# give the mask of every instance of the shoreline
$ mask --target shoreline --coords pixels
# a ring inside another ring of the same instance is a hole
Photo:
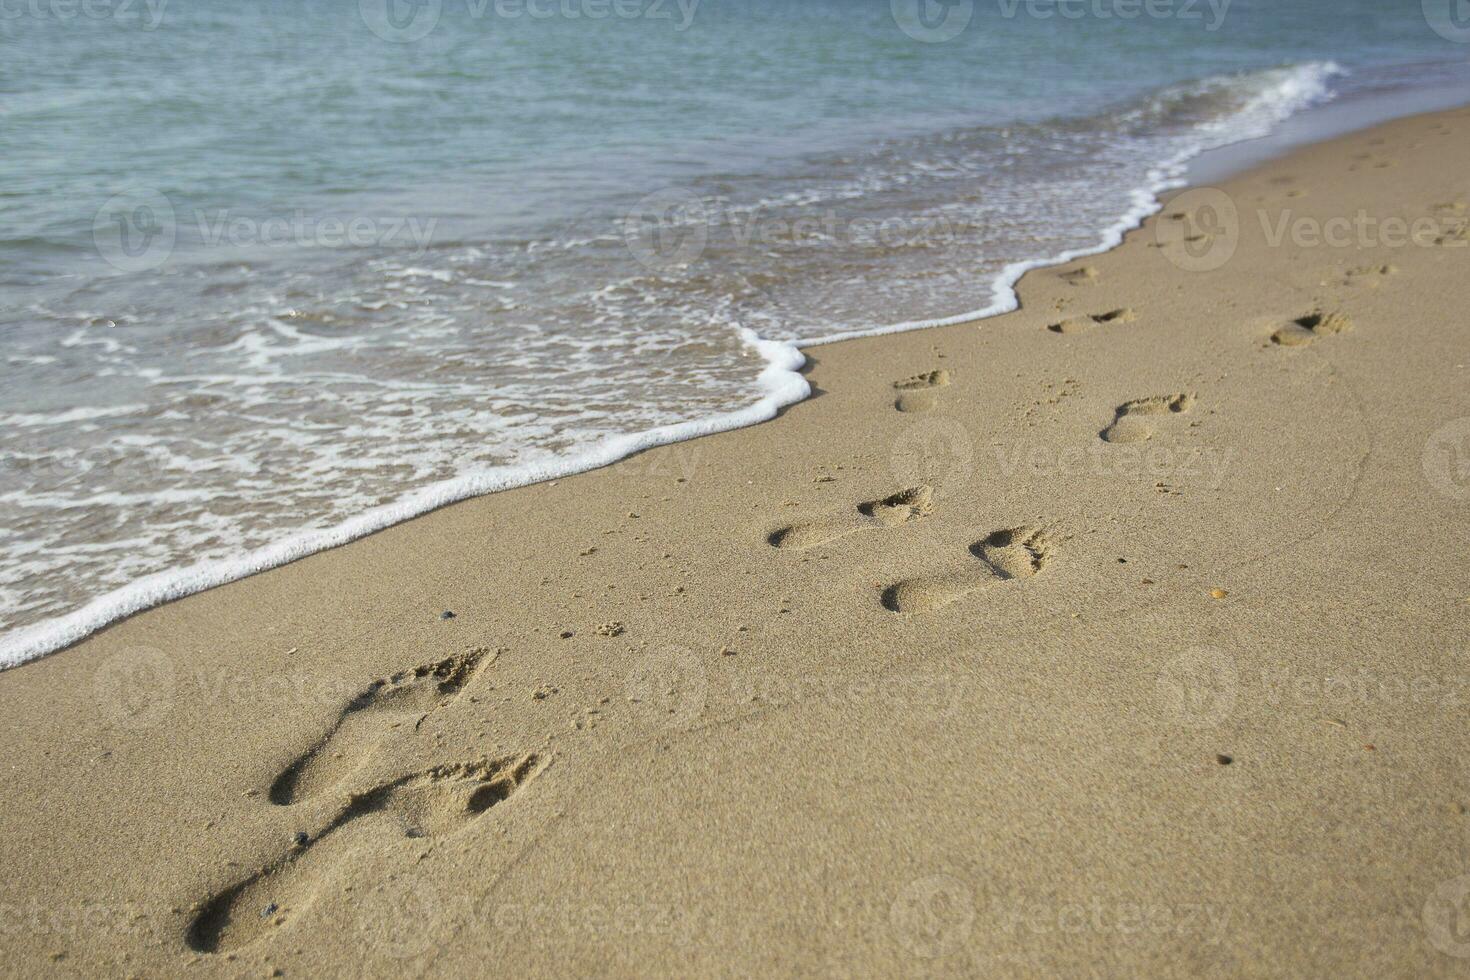
[[[803,376],[807,349],[845,341],[978,322],[1018,310],[1020,283],[1025,274],[1111,251],[1161,207],[1164,195],[1192,183],[1190,175],[1200,162],[1223,161],[1212,169],[1223,178],[1291,151],[1289,143],[1275,154],[1252,156],[1248,147],[1273,140],[1274,133],[1159,162],[1150,173],[1149,186],[1133,191],[1133,206],[1098,233],[1097,243],[1047,257],[1012,261],[992,281],[987,305],[947,316],[788,342],[763,338],[742,327],[742,342],[765,361],[754,385],[763,392],[754,402],[719,414],[611,437],[587,452],[529,467],[522,465],[491,468],[422,487],[329,528],[288,532],[278,541],[235,556],[152,573],[95,598],[79,608],[47,620],[16,628],[0,639],[0,672],[65,650],[127,618],[213,588],[217,588],[346,544],[450,505],[485,495],[594,471],[650,449],[765,422],[811,395]],[[1336,97],[1296,111],[1276,128],[1339,104]],[[1366,124],[1337,130],[1338,137],[1365,128]]]
[[[1023,276],[1019,309],[984,321],[816,346],[803,375],[814,393],[768,422],[640,452],[609,467],[475,498],[114,624],[67,652],[0,674],[12,773],[0,793],[7,816],[6,965],[15,971],[400,976],[500,967],[524,975],[1035,973],[1453,975],[1469,953],[1452,925],[1469,871],[1462,682],[1470,673],[1470,556],[1450,545],[1470,534],[1470,508],[1452,455],[1470,414],[1470,338],[1462,324],[1470,188],[1456,163],[1470,150],[1470,107],[1398,120],[1294,151],[1212,187],[1177,190],[1116,249]],[[1436,226],[1443,242],[1271,240],[1266,216],[1321,227],[1357,211]],[[1229,203],[1235,227],[1205,221]]]

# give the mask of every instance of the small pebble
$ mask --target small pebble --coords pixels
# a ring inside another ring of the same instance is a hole
[[[296,847],[304,847],[309,843],[310,839],[309,835],[305,832],[299,831],[293,835],[293,842]]]
[[[278,911],[279,907],[277,903],[272,902],[263,908],[260,914],[260,918],[268,918],[273,915]]]
[[[1226,598],[1229,594],[1225,589],[1216,588],[1211,590],[1210,595],[1213,598],[1218,600]]]
[[[446,610],[441,613],[440,620],[447,620],[455,618],[455,613],[451,611]]]
[[[1216,759],[1217,763],[1223,766],[1233,764],[1233,757],[1225,754],[1217,754]]]

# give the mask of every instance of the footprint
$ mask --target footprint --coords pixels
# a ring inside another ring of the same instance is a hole
[[[1323,337],[1337,334],[1351,329],[1352,323],[1346,315],[1335,312],[1324,313],[1314,312],[1301,317],[1272,334],[1271,341],[1277,345],[1291,347],[1305,346]]]
[[[1099,273],[1096,268],[1089,266],[1083,266],[1079,268],[1059,273],[1058,277],[1074,286],[1091,285],[1095,284],[1099,278]]]
[[[1370,165],[1374,169],[1387,169],[1397,165],[1397,161],[1392,159],[1379,158],[1370,153],[1360,153],[1353,156],[1354,163],[1349,166],[1349,171],[1358,171]]]
[[[880,600],[885,609],[898,613],[919,613],[938,608],[977,590],[1008,580],[1029,578],[1041,572],[1051,558],[1045,530],[1024,526],[996,531],[970,546],[969,553],[978,561],[961,570],[903,580],[882,590]]]
[[[422,716],[452,701],[474,673],[489,650],[478,648],[459,655],[373,681],[366,689],[342,708],[337,718],[320,740],[283,770],[271,784],[267,796],[274,805],[290,805],[315,796],[333,786],[354,770],[393,722]]]
[[[858,504],[855,515],[840,515],[781,528],[771,533],[767,539],[769,544],[777,548],[803,549],[826,543],[854,532],[871,528],[891,527],[927,517],[932,513],[933,490],[927,485],[904,490],[882,499]]]
[[[950,384],[950,375],[946,369],[938,369],[892,383],[893,387],[901,392],[895,403],[895,407],[898,411],[907,413],[931,411],[935,406],[936,402],[931,389],[945,387]]]
[[[1134,322],[1137,318],[1136,312],[1130,308],[1121,308],[1103,313],[1069,318],[1049,325],[1047,329],[1052,332],[1062,334],[1070,334],[1083,332],[1101,324]]]
[[[1194,395],[1187,393],[1139,399],[1127,402],[1117,408],[1113,422],[1098,434],[1102,440],[1111,443],[1129,443],[1147,440],[1152,437],[1156,427],[1155,420],[1157,416],[1188,413],[1193,405]]]
[[[1436,237],[1433,242],[1436,246],[1463,247],[1470,242],[1470,226],[1461,224]]]
[[[189,925],[184,938],[189,948],[202,953],[223,953],[252,943],[310,909],[343,865],[379,866],[385,850],[407,839],[436,839],[456,832],[508,797],[543,768],[535,754],[515,758],[442,766],[387,783],[355,797],[316,838],[293,847],[273,863],[208,900]]]
[[[1357,267],[1348,271],[1344,280],[1345,285],[1362,286],[1370,288],[1378,288],[1382,281],[1388,277],[1397,274],[1398,270],[1396,266],[1388,264],[1382,265]]]

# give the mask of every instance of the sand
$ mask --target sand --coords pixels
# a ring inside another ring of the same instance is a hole
[[[1408,118],[1304,149],[1212,188],[1182,192],[1115,251],[1025,277],[1020,311],[983,322],[824,346],[810,351],[814,396],[769,423],[648,452],[601,471],[458,504],[341,548],[131,618],[66,651],[0,675],[6,778],[0,789],[0,950],[5,974],[289,976],[566,975],[1446,975],[1470,971],[1470,937],[1459,914],[1470,888],[1470,663],[1470,540],[1469,111]]]

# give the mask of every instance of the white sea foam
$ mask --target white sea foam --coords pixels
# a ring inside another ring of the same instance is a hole
[[[1267,135],[1273,127],[1300,110],[1330,98],[1329,79],[1344,70],[1334,62],[1316,62],[1242,76],[1238,79],[1220,78],[1174,90],[1178,94],[1211,85],[1222,88],[1233,85],[1244,87],[1249,96],[1242,110],[1226,119],[1210,120],[1200,125],[1210,133],[1150,170],[1147,183],[1131,192],[1132,206],[1111,225],[1102,230],[1095,244],[1046,257],[1010,263],[990,285],[990,303],[977,309],[943,317],[902,322],[875,329],[833,333],[797,341],[798,346],[809,347],[850,339],[970,322],[1014,311],[1020,304],[1014,287],[1026,272],[1109,251],[1122,243],[1124,235],[1160,209],[1159,194],[1182,186],[1187,163],[1209,149]]]
[[[756,401],[740,410],[610,438],[587,452],[521,466],[489,468],[421,488],[390,504],[369,509],[332,528],[296,534],[233,559],[212,561],[149,575],[94,600],[74,612],[9,633],[0,642],[0,669],[15,666],[80,640],[106,624],[161,603],[236,580],[342,544],[445,505],[476,496],[576,474],[608,465],[642,450],[750,425],[773,418],[782,408],[806,398],[811,389],[800,371],[806,358],[794,345],[761,339],[748,329],[741,328],[742,341],[766,363],[756,380],[762,394]]]

